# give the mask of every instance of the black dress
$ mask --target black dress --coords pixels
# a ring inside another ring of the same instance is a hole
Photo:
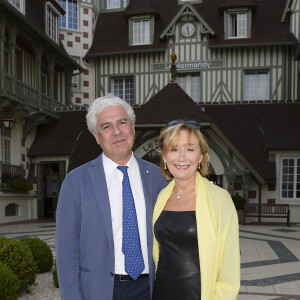
[[[154,227],[154,233],[159,245],[160,252],[158,266],[154,286],[152,300],[201,300],[201,284],[197,235],[196,218],[194,211],[163,211],[157,220]]]

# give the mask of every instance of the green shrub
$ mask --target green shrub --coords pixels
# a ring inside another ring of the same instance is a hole
[[[0,261],[7,265],[13,272],[18,278],[20,282],[21,289],[26,289],[27,287],[35,282],[36,275],[37,271],[37,267],[32,254],[29,247],[18,241],[4,237],[0,237]]]
[[[18,192],[23,193],[28,192],[28,191],[33,189],[33,184],[32,184],[28,182],[23,178],[20,176],[15,176],[11,182],[10,185],[12,190]]]
[[[235,206],[236,210],[242,210],[244,209],[244,205],[246,202],[245,198],[242,197],[237,194],[234,196],[232,196],[232,200]]]
[[[59,284],[58,280],[57,271],[56,263],[55,261],[53,270],[52,272],[53,282],[55,286],[55,287],[59,288]]]
[[[56,197],[53,197],[52,202],[52,207],[55,211],[57,208],[58,200],[58,196],[54,196]]]
[[[47,244],[47,243],[38,238],[24,237],[19,240],[22,244],[23,243],[29,247],[32,254],[35,262],[36,262],[39,274],[40,273],[48,272],[52,269],[53,263],[53,257],[52,252],[50,248]]]
[[[0,262],[0,300],[17,300],[17,295],[20,288],[20,281],[10,268],[4,264],[5,263]]]

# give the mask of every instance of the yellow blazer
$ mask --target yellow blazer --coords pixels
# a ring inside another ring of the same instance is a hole
[[[227,191],[208,181],[197,172],[196,181],[196,217],[199,255],[201,274],[201,300],[233,300],[237,298],[240,286],[240,262],[239,235],[237,214],[230,195]],[[174,179],[159,194],[154,210],[153,217],[153,226],[163,210],[171,194],[175,184]],[[159,245],[154,235],[153,246],[153,257],[156,268],[159,260]]]

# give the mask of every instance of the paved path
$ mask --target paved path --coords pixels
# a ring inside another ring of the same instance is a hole
[[[284,300],[288,299],[292,300],[300,300],[300,224],[289,227],[282,225],[254,225],[240,226],[241,267],[241,289],[237,300],[248,300],[252,299],[263,300]],[[51,248],[55,258],[55,242],[54,238],[55,232],[55,222],[44,222],[24,223],[5,225],[0,225],[0,234],[8,237],[17,239],[23,236],[35,236],[45,241]]]

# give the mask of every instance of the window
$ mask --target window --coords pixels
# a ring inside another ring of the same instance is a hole
[[[64,10],[65,10],[66,14],[62,16],[59,17],[59,26],[63,28],[71,29],[76,30],[78,29],[78,5],[77,1],[73,0],[57,0],[57,1]]]
[[[150,20],[137,20],[133,21],[133,45],[137,45],[150,44]]]
[[[51,4],[48,4],[46,10],[46,31],[47,35],[51,38],[56,42],[58,42],[58,14],[54,8]]]
[[[114,8],[120,8],[120,0],[107,0],[107,8],[111,9]]]
[[[10,74],[10,57],[9,50],[5,48],[4,51],[4,69],[6,74]]]
[[[131,105],[135,104],[134,103],[134,88],[133,79],[132,77],[129,77],[125,78],[116,78],[112,80],[112,84],[113,94],[118,97],[124,100],[130,104]]]
[[[18,216],[19,206],[17,204],[13,203],[9,204],[5,207],[5,217],[12,216]]]
[[[231,38],[243,38],[247,37],[247,14],[245,13],[230,13],[229,16],[229,35],[227,35]]]
[[[79,70],[75,70],[73,71],[72,84],[72,88],[75,90],[79,90],[80,88],[80,75]],[[73,57],[75,56],[71,57],[79,64],[80,64],[80,57]]]
[[[257,100],[268,100],[269,98],[269,72],[265,70],[260,70],[262,71],[246,71],[244,77],[244,100],[246,101]]]
[[[281,161],[281,197],[284,199],[300,199],[300,158],[282,158]]]
[[[128,1],[126,0],[100,0],[100,8],[103,9],[114,9],[123,8],[125,9],[127,7]]]
[[[200,78],[199,74],[179,74],[178,77],[177,82],[181,87],[195,102],[199,102],[200,100]]]
[[[4,128],[4,126],[3,125],[1,129],[2,139],[2,160],[4,164],[11,164],[11,130]]]
[[[9,2],[14,6],[21,12],[24,14],[25,12],[25,0],[8,0],[8,2]]]
[[[49,95],[49,88],[48,79],[48,75],[44,73],[42,73],[41,76],[41,82],[42,94],[47,95]]]

